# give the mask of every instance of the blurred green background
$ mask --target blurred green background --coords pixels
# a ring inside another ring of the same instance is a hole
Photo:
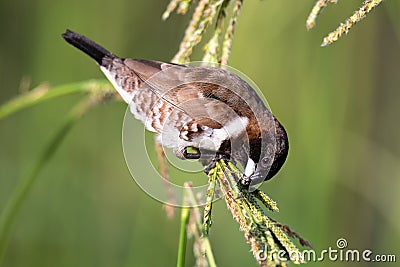
[[[395,254],[400,262],[400,144],[399,140],[400,130],[400,2],[386,1],[340,41],[326,48],[320,48],[321,39],[360,6],[363,1],[342,1],[326,9],[317,21],[317,27],[308,33],[304,23],[315,1],[281,1],[245,1],[239,20],[229,65],[245,73],[256,82],[264,93],[274,113],[286,127],[290,140],[290,154],[285,166],[275,178],[263,185],[262,189],[278,202],[281,211],[273,217],[290,226],[312,242],[317,251],[330,247],[335,248],[337,238],[345,238],[351,249],[370,249],[376,254]],[[121,142],[122,121],[126,105],[121,102],[110,102],[92,109],[73,129],[37,180],[17,216],[2,266],[174,266],[176,261],[179,227],[179,210],[173,220],[167,218],[161,204],[144,193],[131,178],[124,161]],[[65,43],[59,36],[67,27],[87,35],[121,56],[169,61],[176,52],[190,16],[173,15],[166,23],[160,20],[168,1],[89,0],[49,1],[22,1],[0,0],[0,104],[19,94],[20,80],[30,80],[33,87],[44,81],[54,85],[104,77],[93,62]],[[44,147],[60,126],[62,117],[83,97],[69,96],[50,101],[25,110],[0,121],[0,212],[4,208],[20,178],[28,172]],[[211,239],[218,266],[257,266],[241,233],[222,200],[215,204]],[[327,266],[346,266],[350,263],[324,261]],[[188,266],[195,264],[189,247],[186,261]],[[377,266],[377,263],[358,262],[350,266]],[[199,46],[192,60],[201,60],[202,51]],[[207,179],[202,174],[187,179]],[[321,266],[321,263],[311,263],[307,266]],[[138,163],[146,159],[138,155]],[[143,129],[138,122],[138,134]],[[385,262],[384,266],[396,266]]]

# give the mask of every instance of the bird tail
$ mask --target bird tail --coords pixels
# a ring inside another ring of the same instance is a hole
[[[65,33],[62,34],[62,37],[69,43],[82,51],[94,59],[100,66],[104,66],[104,64],[103,59],[106,57],[110,58],[114,57],[112,53],[107,50],[103,47],[91,40],[84,36],[67,29]]]

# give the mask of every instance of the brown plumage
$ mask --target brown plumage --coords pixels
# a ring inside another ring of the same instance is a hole
[[[208,155],[212,152],[215,156],[224,155],[238,161],[245,169],[245,175],[250,177],[253,182],[257,183],[270,178],[280,169],[286,158],[288,150],[288,140],[284,128],[272,114],[251,86],[237,75],[221,69],[203,66],[188,66],[156,61],[119,58],[84,36],[68,30],[63,35],[64,39],[93,58],[98,63],[105,74],[125,101],[130,104],[130,109],[134,116],[145,124],[146,129],[158,133],[158,140],[162,145],[173,149],[177,156],[184,157],[200,157],[199,154],[192,155],[185,152],[187,147],[193,147]]]

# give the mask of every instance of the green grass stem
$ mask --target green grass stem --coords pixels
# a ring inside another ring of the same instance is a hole
[[[21,110],[43,102],[49,100],[59,97],[69,95],[80,93],[101,94],[114,94],[114,89],[110,85],[108,81],[104,80],[92,80],[80,82],[57,86],[51,89],[45,85],[40,85],[37,87],[10,100],[4,104],[0,106],[0,120],[17,112]]]
[[[0,265],[2,264],[8,241],[11,234],[12,227],[16,217],[22,205],[36,180],[43,169],[49,162],[52,157],[59,147],[69,131],[72,127],[96,102],[94,98],[88,98],[76,105],[65,119],[63,124],[45,148],[42,153],[34,164],[31,170],[25,176],[21,178],[0,216]],[[73,91],[71,86],[62,87],[58,92]],[[20,108],[27,106],[25,105],[17,104],[22,102],[26,103],[33,103],[25,100],[20,100],[21,102],[16,101],[16,106]],[[12,111],[17,111],[18,109],[10,105]]]
[[[182,207],[181,214],[181,221],[180,234],[179,241],[178,254],[177,267],[184,267],[185,265],[186,246],[187,242],[187,225],[189,220],[190,214],[190,209],[191,208],[183,206],[185,207]]]

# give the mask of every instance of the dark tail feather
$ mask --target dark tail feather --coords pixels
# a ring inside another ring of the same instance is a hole
[[[90,56],[91,57],[101,66],[103,65],[103,61],[104,57],[113,57],[112,53],[111,53],[107,50],[93,41],[84,36],[67,29],[65,33],[61,35],[67,42],[79,49]]]

